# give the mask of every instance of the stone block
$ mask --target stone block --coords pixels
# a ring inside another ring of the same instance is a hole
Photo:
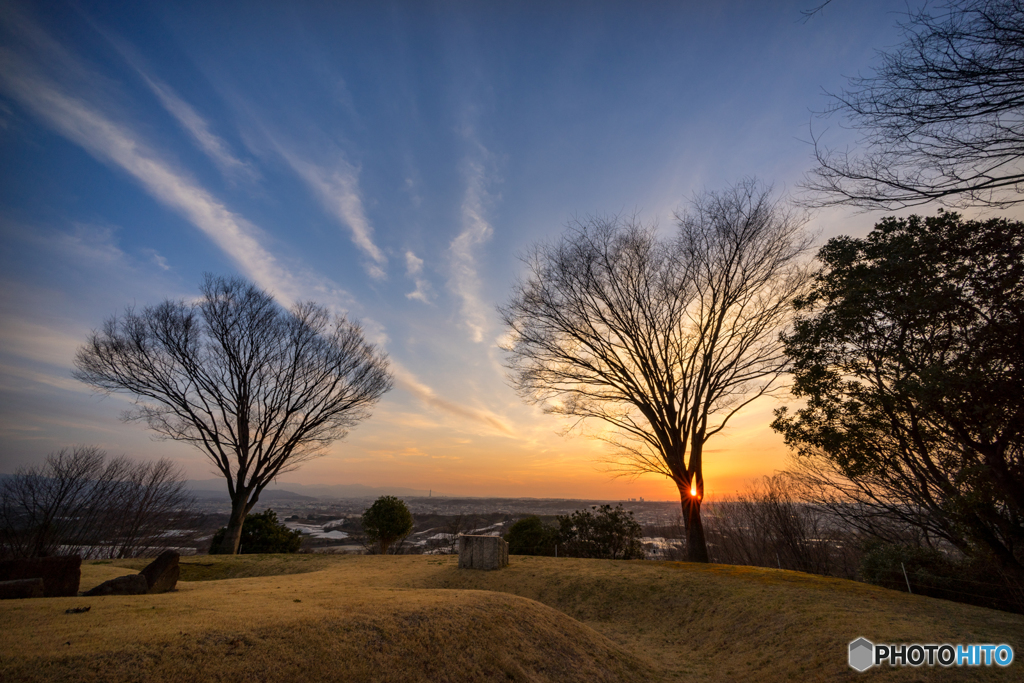
[[[83,596],[131,595],[139,595],[148,593],[149,586],[145,577],[140,574],[133,574],[115,578],[105,582],[84,593]]]
[[[174,589],[180,574],[179,560],[180,556],[178,552],[171,550],[165,550],[139,573],[146,579],[148,586],[148,593],[163,593]]]
[[[0,581],[7,581],[37,578],[42,578],[44,582],[44,597],[76,596],[78,593],[81,574],[81,556],[59,556],[52,557],[4,560],[0,562]]]
[[[44,580],[41,578],[31,578],[6,581],[0,581],[0,600],[9,599],[39,598],[44,597]]]
[[[508,565],[508,545],[505,540],[497,536],[481,536],[459,535],[459,568],[490,570],[496,570]]]

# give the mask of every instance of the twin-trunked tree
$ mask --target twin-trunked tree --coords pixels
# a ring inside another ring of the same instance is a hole
[[[324,449],[369,415],[370,408],[392,385],[385,354],[364,340],[360,326],[344,318],[333,318],[324,307],[305,302],[285,311],[271,295],[243,279],[206,276],[198,302],[167,301],[139,312],[128,308],[122,317],[113,317],[80,348],[75,360],[75,377],[105,392],[123,391],[137,397],[137,408],[124,414],[127,420],[142,420],[161,437],[189,443],[201,450],[225,477],[233,507],[220,552],[236,554],[244,521],[266,486],[278,476],[323,453]]]
[[[708,556],[700,514],[704,491],[703,461],[705,445],[743,406],[772,391],[788,364],[778,335],[792,317],[792,301],[806,291],[810,276],[803,257],[809,245],[800,220],[788,212],[757,182],[749,179],[722,193],[708,193],[695,199],[689,212],[677,216],[677,231],[671,239],[660,239],[655,230],[631,221],[594,219],[573,225],[557,242],[537,245],[524,259],[529,271],[500,312],[510,333],[506,347],[512,380],[525,399],[577,422],[593,418],[613,428],[596,436],[619,447],[625,472],[661,474],[670,478],[679,489],[690,561],[707,562]]]

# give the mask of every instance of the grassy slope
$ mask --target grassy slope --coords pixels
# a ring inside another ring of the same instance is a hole
[[[876,642],[1005,642],[1024,653],[1024,617],[893,592],[861,584],[777,570],[677,563],[623,562],[513,557],[510,568],[497,572],[459,571],[452,557],[248,556],[239,558],[187,558],[178,592],[158,596],[51,599],[0,603],[0,680],[400,680],[404,681],[549,680],[760,681],[852,679],[858,675],[846,666],[846,643],[860,635]],[[867,675],[888,680],[1022,680],[1023,660],[1006,669],[874,669]],[[128,570],[110,565],[83,566],[83,589]],[[64,615],[67,606],[92,605],[87,614]]]

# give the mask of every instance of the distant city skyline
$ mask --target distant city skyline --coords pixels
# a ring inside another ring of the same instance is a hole
[[[866,73],[899,38],[893,2],[834,2],[805,22],[809,2],[642,3],[584,2],[57,3],[4,2],[0,18],[0,283],[0,473],[28,466],[66,445],[94,444],[114,455],[170,457],[194,480],[219,476],[200,453],[180,443],[154,441],[144,425],[119,421],[129,396],[98,397],[70,376],[75,349],[107,318],[123,310],[196,295],[203,272],[246,276],[286,304],[311,299],[355,318],[391,358],[396,386],[348,437],[280,481],[436,490],[455,496],[678,500],[674,484],[663,478],[615,479],[601,463],[613,453],[583,434],[561,435],[568,423],[523,404],[505,380],[499,341],[504,333],[495,307],[505,302],[522,267],[517,256],[537,241],[555,238],[575,216],[634,214],[666,235],[691,196],[753,176],[791,194],[811,165],[810,128],[838,147],[856,140],[837,120],[812,118],[851,74]],[[787,449],[768,426],[776,400],[765,398],[739,415],[704,449],[707,493],[712,498],[732,495],[753,479],[786,467]],[[808,224],[820,243],[837,234],[863,235],[883,216],[836,209],[817,213]]]

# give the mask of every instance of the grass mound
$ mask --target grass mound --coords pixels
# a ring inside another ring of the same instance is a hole
[[[304,556],[187,557],[200,567],[173,593],[154,596],[28,600],[0,603],[0,680],[90,680],[601,681],[732,681],[845,680],[856,675],[846,664],[846,644],[861,635],[877,643],[1009,643],[1017,653],[1024,652],[1024,616],[895,592],[863,584],[778,570],[714,565],[513,557],[509,568],[494,572],[458,570],[454,557]],[[886,680],[1021,680],[1021,661],[1008,667],[882,668],[863,674]],[[108,564],[84,564],[82,589],[130,569]],[[65,608],[90,605],[88,613],[65,615]],[[274,566],[280,575],[265,575]]]
[[[299,574],[317,571],[336,565],[339,556],[327,554],[314,554],[294,554],[185,556],[180,559],[180,581],[202,581]],[[142,558],[111,561],[101,561],[107,566],[114,566],[132,569],[139,571],[152,560]],[[87,579],[83,573],[83,582]]]
[[[0,629],[5,635],[0,651],[0,680],[9,681],[338,681],[645,681],[655,674],[650,665],[585,625],[541,603],[508,594],[470,590],[404,589],[361,586],[322,573],[181,583],[178,590],[164,595],[19,601],[1,606]],[[84,566],[83,587],[132,570],[112,566]],[[66,614],[65,609],[90,605],[88,613]]]

